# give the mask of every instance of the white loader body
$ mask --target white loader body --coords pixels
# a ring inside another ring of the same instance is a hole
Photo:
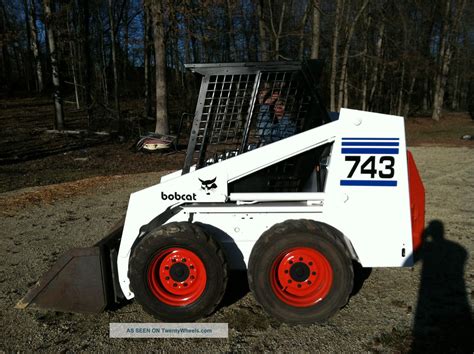
[[[402,117],[343,109],[338,120],[197,170],[181,175],[181,170],[161,178],[161,183],[131,194],[117,260],[120,286],[127,300],[133,298],[128,275],[129,261],[133,245],[141,234],[141,228],[166,211],[178,206],[177,212],[165,222],[188,221],[207,225],[215,230],[231,267],[245,268],[254,245],[263,232],[275,224],[290,219],[310,219],[331,225],[342,233],[353,258],[365,267],[396,267],[412,265],[412,234],[411,229],[409,187],[404,121]],[[228,184],[264,168],[327,143],[333,143],[327,170],[327,175],[324,192],[317,192],[309,179],[306,190],[299,193],[228,193]]]

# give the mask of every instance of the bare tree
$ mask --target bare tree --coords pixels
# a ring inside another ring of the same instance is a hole
[[[117,29],[116,28],[113,7],[113,0],[108,0],[108,9],[110,29],[111,39],[112,64],[113,68],[114,90],[114,100],[115,104],[116,116],[119,126],[119,132],[123,134],[123,126],[121,118],[120,110],[119,95],[119,81],[117,69],[117,48],[116,33]]]
[[[355,17],[351,20],[344,47],[342,59],[340,79],[339,85],[338,106],[338,112],[344,104],[343,98],[344,100],[344,91],[348,92],[347,91],[347,65],[349,55],[349,51],[352,39],[356,25],[363,12],[364,12],[370,0],[364,0]],[[346,85],[346,89],[345,90],[344,85]]]
[[[258,39],[260,56],[260,60],[263,61],[268,61],[269,57],[269,53],[267,40],[266,29],[263,13],[263,1],[265,0],[257,0],[257,7],[258,29]]]
[[[92,63],[90,49],[90,16],[89,1],[78,1],[78,4],[77,8],[80,9],[82,26],[81,27],[82,32],[81,35],[83,41],[82,50],[84,78],[83,82],[84,90],[84,100],[87,112],[88,120],[89,127],[91,122],[92,116],[91,79]],[[78,5],[82,4],[82,8]]]
[[[336,11],[334,23],[333,35],[332,39],[331,58],[330,88],[330,111],[336,111],[336,90],[337,68],[338,49],[339,41],[339,33],[341,29],[342,25],[342,15],[344,3],[344,0],[336,0]]]
[[[274,17],[274,12],[272,8],[272,1],[268,0],[269,17],[271,32],[273,39],[273,45],[272,56],[274,60],[278,60],[281,58],[280,49],[280,42],[283,30],[283,25],[286,9],[287,4],[284,0],[281,5],[281,10],[279,11],[278,22],[279,23],[275,24],[275,18],[277,15],[276,13]]]
[[[107,80],[107,67],[106,60],[105,45],[104,30],[105,32],[104,23],[100,11],[97,11],[98,32],[99,36],[100,60],[100,71],[101,83],[103,94],[103,101],[107,106],[108,102],[109,92]]]
[[[35,0],[28,0],[28,16],[30,35],[31,41],[30,39],[31,51],[32,51],[35,63],[35,68],[37,87],[37,92],[42,92],[44,88],[43,79],[43,74],[40,56],[39,54],[37,30],[36,21]]]
[[[231,0],[226,0],[227,20],[228,32],[228,36],[227,41],[229,42],[229,46],[230,52],[229,54],[230,60],[235,61],[237,56],[237,51],[236,44],[234,27],[233,22],[233,13],[234,11]]]
[[[454,1],[454,10],[452,7],[452,0],[445,0],[445,9],[443,17],[443,26],[441,36],[442,36],[439,54],[437,75],[435,81],[435,87],[433,99],[433,106],[432,119],[436,121],[440,120],[444,101],[444,97],[453,51],[453,46],[457,36],[457,32],[466,2],[466,0]]]
[[[56,129],[60,130],[64,130],[64,121],[63,104],[61,95],[60,90],[60,81],[58,61],[57,60],[56,45],[53,28],[54,28],[52,21],[51,0],[43,0],[44,9],[45,23],[47,34],[50,58],[51,63],[52,75],[52,80],[54,88],[54,93],[55,117],[55,125]]]
[[[0,33],[4,34],[4,38],[0,41],[2,52],[2,60],[1,64],[2,72],[2,76],[9,85],[11,82],[11,65],[8,44],[8,37],[7,37],[9,26],[8,19],[4,3],[0,2],[0,9],[1,13],[0,20]]]
[[[310,13],[312,8],[311,3],[312,2],[308,1],[299,25],[299,40],[298,59],[303,61],[304,55],[305,35],[305,29],[308,17]]]
[[[325,57],[329,64],[325,69],[321,90],[328,93],[327,104],[334,112],[344,106],[407,116],[408,112],[432,110],[433,119],[439,119],[443,105],[450,109],[465,110],[469,101],[467,90],[472,74],[474,45],[472,16],[474,3],[466,0],[406,1],[336,0],[332,1],[312,0],[251,0],[243,1],[221,0],[123,0],[89,1],[82,0],[46,1],[54,15],[48,26],[49,33],[45,32],[44,19],[34,12],[44,5],[36,0],[0,0],[0,89],[2,95],[35,88],[52,87],[54,78],[55,98],[59,113],[59,73],[62,82],[74,83],[76,98],[87,111],[91,129],[117,126],[101,118],[110,117],[124,134],[121,94],[125,100],[144,101],[144,107],[126,106],[133,110],[138,109],[147,116],[157,116],[156,131],[168,132],[168,116],[179,116],[180,111],[192,109],[190,101],[183,99],[197,89],[193,80],[183,71],[182,62],[254,61],[283,60]],[[55,45],[51,53],[48,45],[51,35]]]
[[[66,17],[67,31],[69,39],[70,56],[71,56],[70,62],[73,79],[73,83],[74,87],[76,104],[77,109],[80,109],[79,88],[78,77],[76,68],[77,66],[78,55],[77,57],[76,39],[71,30],[70,21],[70,10],[68,9],[66,13]]]
[[[320,0],[313,0],[312,15],[312,34],[311,49],[311,53],[310,57],[313,59],[319,58],[320,44],[321,19],[320,8]]]
[[[376,44],[375,56],[376,60],[373,66],[373,69],[371,75],[371,85],[369,97],[369,110],[372,110],[374,106],[374,98],[377,86],[379,75],[379,69],[381,65],[382,60],[383,48],[383,41],[385,29],[385,24],[383,21],[379,26],[377,35]]]
[[[163,0],[150,0],[149,4],[151,17],[151,23],[153,31],[153,40],[155,52],[155,79],[156,85],[155,89],[156,103],[156,120],[155,133],[168,134],[169,132],[167,110],[167,96],[166,73],[166,57],[164,31],[163,14]]]
[[[145,2],[144,7],[144,27],[143,31],[144,51],[144,89],[145,103],[144,112],[146,117],[150,117],[152,114],[152,108],[151,85],[151,37],[150,32],[151,26],[149,6]]]

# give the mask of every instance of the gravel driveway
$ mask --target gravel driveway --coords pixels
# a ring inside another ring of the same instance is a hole
[[[438,352],[472,352],[472,314],[470,304],[473,300],[474,272],[472,259],[474,219],[474,150],[469,148],[417,147],[412,149],[426,187],[428,235],[430,239],[414,268],[374,269],[362,287],[339,313],[324,325],[292,326],[281,324],[268,317],[257,304],[250,293],[245,293],[245,283],[236,284],[223,305],[204,322],[227,322],[229,326],[229,339],[109,339],[109,322],[154,322],[153,318],[148,315],[135,303],[97,315],[88,315],[14,309],[15,304],[64,251],[72,247],[83,247],[93,245],[125,212],[129,193],[155,183],[159,180],[160,173],[95,178],[66,184],[31,188],[0,194],[0,315],[1,335],[0,350],[95,351],[151,350],[180,351],[208,350],[217,351],[319,351],[323,352],[408,351],[412,348]]]

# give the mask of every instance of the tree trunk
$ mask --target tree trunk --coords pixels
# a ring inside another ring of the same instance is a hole
[[[403,115],[407,119],[410,111],[410,99],[413,93],[416,80],[416,74],[415,76],[413,72],[411,82],[409,88],[409,90],[407,94],[407,98],[405,100]]]
[[[2,52],[2,66],[1,64],[2,71],[2,77],[6,80],[7,85],[11,85],[11,67],[10,58],[7,40],[0,41]],[[0,7],[1,12],[0,23],[0,33],[6,33],[9,27],[9,24],[7,20],[7,17],[4,5],[2,2],[0,2],[1,8]]]
[[[423,82],[423,93],[422,106],[423,112],[427,112],[428,110],[429,102],[428,104],[429,92],[429,77],[425,77],[424,81]]]
[[[457,3],[453,14],[451,8],[451,0],[446,0],[444,16],[443,15],[444,22],[441,36],[442,34],[441,44],[439,54],[439,63],[438,70],[435,81],[435,87],[433,101],[433,105],[432,120],[439,121],[442,113],[442,109],[444,101],[444,96],[452,55],[452,46],[457,37],[457,31],[466,1],[462,0]]]
[[[110,28],[111,40],[112,64],[113,68],[114,90],[114,99],[115,103],[116,117],[118,121],[118,129],[120,134],[123,134],[123,125],[120,112],[119,95],[119,81],[117,67],[116,39],[116,32],[114,16],[113,11],[113,0],[108,0],[108,11]]]
[[[399,87],[398,98],[397,115],[400,116],[402,115],[403,103],[404,96],[403,94],[405,82],[405,63],[403,60],[402,66],[402,70],[400,82]]]
[[[90,18],[89,1],[85,1],[81,2],[83,7],[81,13],[82,17],[81,20],[82,24],[81,28],[83,32],[82,34],[83,40],[82,50],[82,54],[84,66],[84,78],[83,82],[84,88],[84,101],[86,108],[88,119],[88,124],[90,128],[92,117],[92,108],[91,85],[91,78],[92,66],[90,50]]]
[[[275,60],[280,60],[280,40],[283,29],[283,22],[286,9],[286,2],[282,2],[282,8],[278,22],[278,30],[275,26],[275,23],[273,14],[272,5],[272,1],[268,0],[268,4],[271,29],[274,43],[273,44],[272,58]]]
[[[52,19],[51,4],[51,0],[43,0],[44,9],[45,21],[51,65],[52,73],[52,80],[54,88],[54,92],[55,120],[55,128],[59,130],[64,130],[64,121],[63,104],[60,92],[60,84],[59,69],[57,60],[56,45],[54,35]]]
[[[311,52],[310,59],[319,59],[320,41],[321,20],[320,5],[320,0],[313,0],[313,5],[312,28],[312,33]]]
[[[374,65],[373,64],[373,69],[370,82],[371,82],[371,86],[369,98],[369,110],[374,110],[374,96],[376,91],[378,75],[379,67],[383,60],[382,56],[383,52],[382,50],[383,40],[385,28],[385,24],[382,22],[379,28],[378,35],[376,43],[376,49],[375,53],[376,57],[376,61]]]
[[[337,57],[338,47],[339,33],[341,26],[343,6],[343,0],[337,0],[336,5],[336,12],[335,17],[333,34],[332,41],[331,68],[330,79],[330,111],[335,113],[336,109],[336,88],[337,66]]]
[[[383,97],[386,89],[387,84],[385,82],[385,77],[387,70],[387,63],[384,61],[382,61],[380,71],[380,78],[379,80],[375,82],[375,88],[377,88],[377,97]],[[385,107],[377,107],[374,103],[374,110],[385,109]],[[390,93],[390,98],[392,101],[392,96]],[[387,105],[389,106],[391,110],[391,104]]]
[[[457,70],[455,77],[454,76],[453,91],[452,95],[451,108],[454,110],[458,110],[459,106],[460,78],[459,72]]]
[[[122,83],[123,87],[127,87],[128,68],[129,60],[129,20],[130,4],[129,0],[125,0],[124,9],[125,14],[123,23],[124,25],[124,37],[123,44],[124,42],[123,54],[122,79]]]
[[[268,61],[269,59],[269,55],[267,39],[263,14],[263,0],[257,0],[257,7],[258,29],[258,39],[260,55],[260,60],[263,61]]]
[[[346,68],[344,78],[344,88],[343,95],[344,99],[343,104],[342,106],[347,108],[348,106],[349,108],[349,104],[348,83],[348,71]]]
[[[100,46],[101,62],[101,71],[102,85],[105,105],[108,105],[108,94],[107,71],[106,56],[105,51],[104,26],[100,12],[98,10],[97,15],[99,26],[99,31],[98,31],[100,39],[99,42]]]
[[[361,107],[363,111],[367,110],[367,103],[368,81],[368,75],[369,71],[368,62],[369,61],[368,56],[368,36],[367,34],[369,30],[371,23],[371,17],[366,15],[365,24],[366,24],[365,29],[366,34],[364,39],[363,62],[362,66],[363,68],[362,89],[361,100],[362,102]]]
[[[300,61],[303,60],[304,56],[304,48],[305,40],[304,42],[305,36],[305,30],[307,19],[312,7],[310,1],[309,1],[305,10],[299,26],[299,33],[299,43],[298,58]]]
[[[155,52],[155,63],[156,93],[155,91],[156,99],[156,120],[155,133],[168,134],[169,132],[167,110],[167,97],[166,74],[166,57],[164,32],[162,0],[154,0],[150,1],[151,21],[154,36],[153,40]]]
[[[35,8],[35,0],[28,0],[28,7],[29,9],[28,14],[29,26],[31,34],[30,33],[31,39],[31,50],[32,50],[35,63],[35,68],[37,87],[37,92],[42,92],[44,88],[43,78],[43,74],[40,56],[38,45],[38,39],[36,23]]]
[[[23,0],[24,13],[25,17],[26,32],[27,46],[28,49],[32,48],[32,42],[30,25],[28,5],[26,0]],[[32,60],[32,52],[29,50],[27,50],[26,57],[26,62],[24,66],[27,87],[27,91],[31,91],[30,84],[30,79]]]
[[[232,61],[236,61],[237,56],[236,49],[236,43],[234,31],[233,20],[232,2],[230,0],[226,0],[227,19],[228,33],[228,38],[230,50],[230,60]]]
[[[150,36],[150,15],[149,8],[145,3],[144,10],[144,34],[143,38],[144,42],[144,65],[145,97],[145,108],[144,112],[146,117],[152,117],[151,86],[151,61],[150,56],[151,52],[150,43],[151,43]]]
[[[69,40],[70,54],[70,62],[73,79],[73,83],[74,87],[76,104],[77,109],[80,109],[79,90],[79,88],[77,80],[76,69],[77,51],[75,45],[76,41],[75,38],[73,39],[72,33],[70,29],[70,25],[69,20],[70,11],[68,10],[67,9],[66,18],[66,22]]]

